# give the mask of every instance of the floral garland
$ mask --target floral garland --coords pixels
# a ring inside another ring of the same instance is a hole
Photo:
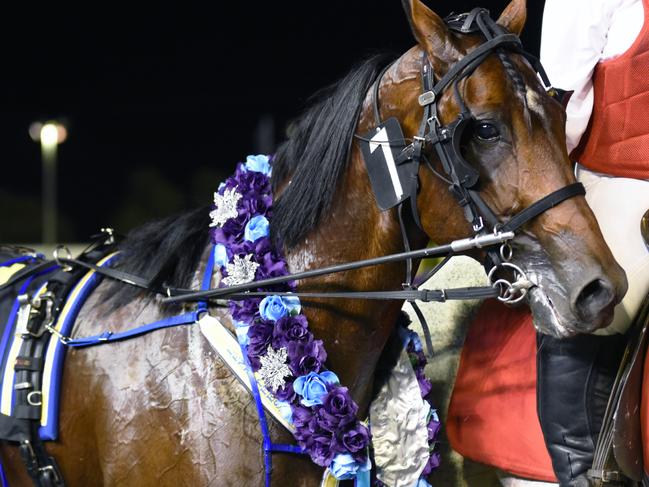
[[[347,388],[340,385],[338,377],[324,366],[327,356],[322,341],[315,339],[301,310],[299,298],[292,296],[269,296],[229,301],[229,308],[234,321],[239,341],[245,349],[250,365],[277,400],[279,408],[286,420],[295,427],[294,436],[300,446],[317,465],[328,467],[337,479],[351,479],[372,468],[369,458],[370,432],[356,417],[358,409]],[[215,262],[220,268],[222,277],[221,286],[230,286],[290,274],[280,249],[274,249],[269,236],[269,221],[272,216],[271,167],[267,155],[248,156],[245,163],[238,164],[234,174],[220,185],[214,196],[214,208],[211,212],[210,234],[215,247]],[[413,345],[411,355],[423,397],[430,393],[430,384],[422,373],[425,362],[421,349]],[[295,292],[295,283],[291,282],[259,290],[282,292]],[[429,424],[429,437],[434,442],[439,426],[436,416]],[[425,471],[431,471],[439,462],[439,455],[431,455]]]
[[[426,377],[424,372],[427,360],[424,354],[421,342],[417,333],[408,329],[409,338],[406,350],[417,379],[422,399],[426,401],[430,407],[426,423],[427,425],[429,452],[429,458],[422,472],[421,477],[416,487],[431,487],[425,479],[426,475],[427,476],[440,465],[441,456],[439,451],[438,438],[441,427],[441,423],[435,408],[434,410],[430,395],[432,388],[430,380]],[[374,485],[378,487],[383,487],[385,484],[376,479]]]

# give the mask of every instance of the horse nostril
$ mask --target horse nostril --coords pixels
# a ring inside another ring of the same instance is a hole
[[[601,312],[611,304],[615,297],[614,293],[610,285],[605,281],[601,279],[594,279],[581,289],[575,301],[575,310],[582,321],[588,321],[595,320]]]

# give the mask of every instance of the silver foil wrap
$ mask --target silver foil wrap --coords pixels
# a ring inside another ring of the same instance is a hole
[[[416,485],[421,474],[429,458],[428,434],[426,421],[430,408],[429,404],[422,399],[417,380],[406,350],[403,350],[389,380],[381,389],[378,395],[370,406],[370,419],[374,456],[377,468],[377,478],[389,487],[408,487]]]

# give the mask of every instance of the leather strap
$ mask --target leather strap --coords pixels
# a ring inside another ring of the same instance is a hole
[[[224,295],[229,299],[246,299],[252,297],[279,296],[295,296],[303,298],[319,298],[358,299],[383,300],[399,300],[431,302],[444,302],[448,300],[463,300],[496,298],[499,294],[498,289],[489,286],[485,287],[475,287],[457,288],[442,290],[414,289],[408,289],[392,291],[326,292],[288,292],[256,291],[241,293],[228,293]],[[221,288],[222,291],[228,288]]]
[[[502,230],[507,231],[515,231],[529,221],[537,216],[567,199],[577,196],[586,195],[586,190],[582,183],[576,182],[559,189],[549,194],[531,205],[517,214],[502,226]]]
[[[111,268],[97,266],[93,263],[84,261],[77,259],[70,259],[60,258],[59,260],[62,264],[79,267],[82,267],[96,272],[107,277],[147,290],[153,290],[150,281],[141,277],[115,269]]]

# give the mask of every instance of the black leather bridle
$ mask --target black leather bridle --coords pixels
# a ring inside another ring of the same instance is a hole
[[[464,157],[461,151],[461,142],[464,131],[476,121],[460,94],[459,82],[468,77],[486,58],[497,50],[505,50],[522,55],[531,63],[551,96],[557,96],[558,92],[551,87],[547,75],[538,59],[524,50],[519,37],[509,32],[491,19],[487,10],[477,7],[468,13],[452,16],[445,20],[449,29],[464,34],[481,34],[486,41],[458,61],[436,83],[433,68],[425,52],[423,52],[421,72],[423,91],[418,100],[424,111],[417,134],[396,159],[396,164],[414,164],[411,173],[417,175],[422,161],[439,177],[449,184],[449,189],[465,212],[466,217],[471,224],[475,235],[484,235],[489,232],[515,231],[537,216],[567,199],[585,194],[585,187],[578,182],[567,185],[547,195],[504,222],[500,220],[481,196],[478,188],[479,172]],[[460,114],[446,126],[440,123],[437,102],[448,87],[452,87],[455,100],[460,108]],[[485,265],[487,271],[502,265],[511,255],[511,249],[505,253],[492,248],[487,250]],[[412,217],[417,226],[421,228],[417,202],[418,184],[414,184],[411,194],[404,200],[409,202]],[[377,123],[381,122],[379,107],[379,89],[382,76],[390,66],[386,66],[379,76],[374,86],[373,106]],[[441,175],[426,157],[425,148],[432,148],[440,161],[445,175]],[[406,249],[410,250],[404,224],[402,203],[398,209]],[[411,273],[413,267],[409,264],[407,284],[412,282]]]

